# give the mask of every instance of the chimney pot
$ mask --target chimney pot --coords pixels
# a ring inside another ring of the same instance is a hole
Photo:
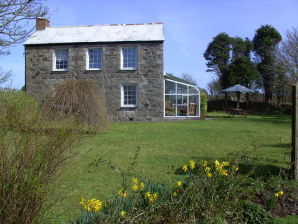
[[[38,17],[37,19],[36,17],[36,31],[46,30],[45,29],[47,28],[45,27],[49,27],[50,22],[49,21],[47,18],[42,17]]]

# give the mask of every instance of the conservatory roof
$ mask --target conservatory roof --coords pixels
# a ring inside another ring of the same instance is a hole
[[[81,43],[108,42],[115,42],[138,41],[164,41],[163,23],[143,23],[141,24],[123,24],[101,25],[76,26],[48,27],[44,30],[34,32],[25,43],[24,45],[41,44]]]
[[[182,79],[168,73],[165,73],[164,76],[165,79],[167,79],[175,81],[189,85],[194,86],[195,86],[195,84],[186,80]]]

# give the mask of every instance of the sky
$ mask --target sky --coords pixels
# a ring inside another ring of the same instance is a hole
[[[201,88],[207,88],[207,83],[211,81],[214,77],[211,73],[206,72],[206,62],[203,55],[208,45],[217,34],[224,32],[233,37],[237,36],[243,38],[247,37],[252,39],[257,29],[262,25],[269,24],[274,27],[284,36],[286,31],[298,26],[298,0],[107,0],[48,0],[46,4],[50,10],[50,25],[57,26],[92,25],[107,24],[123,24],[140,23],[163,22],[165,39],[164,46],[164,71],[179,76],[183,73],[191,74]],[[24,49],[23,44],[18,44],[10,48],[11,54],[7,56],[0,56],[0,67],[3,70],[11,70],[13,74],[13,79],[7,86],[14,88],[21,88],[24,84]],[[32,21],[32,26],[36,23]]]

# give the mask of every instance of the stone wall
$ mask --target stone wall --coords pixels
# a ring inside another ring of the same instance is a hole
[[[163,42],[136,42],[132,43],[84,44],[52,45],[28,45],[25,47],[26,61],[26,92],[41,101],[47,92],[56,84],[67,79],[87,79],[93,81],[97,84],[105,95],[108,114],[111,120],[125,121],[128,120],[140,121],[149,120],[160,120],[163,116]],[[138,106],[134,108],[121,108],[121,84],[134,84],[138,84]],[[129,47],[137,47],[138,55],[138,70],[120,70],[121,47]],[[96,47],[103,49],[103,70],[86,70],[86,49]],[[69,71],[53,71],[53,50],[56,48],[69,48]]]

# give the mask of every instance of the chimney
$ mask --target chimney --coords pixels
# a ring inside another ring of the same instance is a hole
[[[46,18],[42,17],[38,17],[37,19],[36,17],[36,31],[41,31],[46,29],[47,26],[48,28],[50,23],[49,20]]]

